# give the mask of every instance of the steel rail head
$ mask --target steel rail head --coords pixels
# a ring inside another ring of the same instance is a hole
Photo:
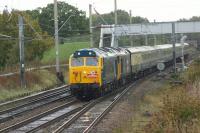
[[[60,133],[66,128],[67,128],[75,122],[79,117],[85,113],[90,109],[96,104],[107,98],[112,95],[117,93],[119,90],[117,90],[113,92],[108,94],[103,97],[98,98],[98,99],[92,101],[88,104],[81,110],[75,114],[72,118],[62,124],[62,125],[52,132],[53,133]]]
[[[92,101],[88,104],[81,110],[78,112],[70,119],[64,123],[54,131],[52,132],[55,133],[61,133],[64,129],[68,127],[72,124],[73,124],[74,120],[75,121],[83,114],[91,108],[97,103],[104,99],[104,97],[101,97],[97,99],[93,101]]]
[[[41,129],[46,127],[58,121],[63,119],[63,118],[71,115],[81,110],[83,107],[78,107],[74,109],[73,110],[62,115],[58,117],[56,117],[56,118],[41,125],[27,132],[28,133],[33,133],[40,130]]]
[[[38,97],[32,99],[31,101],[31,99],[27,101],[28,102],[21,105],[11,108],[5,109],[7,110],[0,111],[0,115],[13,111],[19,109],[30,105],[38,102],[49,98],[55,96],[62,94],[64,93],[62,92],[68,91],[70,90],[62,90],[58,92],[57,91],[55,92],[49,93],[51,94],[46,94],[46,93],[40,97],[36,98]]]
[[[104,116],[110,112],[110,111],[119,100],[127,93],[130,89],[131,88],[136,84],[135,83],[131,84],[131,85],[127,87],[128,88],[124,90],[121,94],[116,96],[114,100],[101,114],[82,132],[84,133],[88,133],[92,130],[94,126],[98,124],[103,118]]]
[[[0,133],[4,132],[8,132],[12,130],[14,130],[23,126],[36,120],[48,115],[57,111],[76,102],[78,100],[75,100],[71,101],[67,103],[63,104],[58,107],[56,107],[43,113],[39,114],[36,116],[34,116],[25,120],[24,120],[21,122],[14,125],[12,125],[3,129],[0,130]]]
[[[23,110],[16,113],[9,112],[9,114],[12,114],[8,116],[3,118],[0,117],[0,123],[2,123],[10,120],[22,114],[34,109],[39,108],[48,104],[50,104],[57,101],[61,101],[61,100],[73,98],[73,96],[71,95],[66,95],[68,96],[64,96],[56,98],[52,100],[46,102],[42,101],[42,104],[38,105],[38,102],[37,105],[38,106],[30,107],[29,108],[27,107]]]
[[[2,103],[0,103],[0,108],[6,106],[10,105],[11,104],[16,104],[17,102],[21,102],[26,100],[30,100],[28,99],[38,97],[45,95],[49,93],[54,93],[52,92],[59,91],[61,89],[69,87],[69,85],[64,85],[59,87],[58,87],[54,89],[49,90],[40,92],[32,95],[21,98],[14,100]]]

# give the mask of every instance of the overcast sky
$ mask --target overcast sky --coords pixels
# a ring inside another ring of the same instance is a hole
[[[165,21],[173,21],[177,20],[181,18],[189,18],[193,16],[200,16],[200,0],[117,0],[118,4],[118,9],[126,10],[127,11],[132,10],[132,15],[135,16],[140,16],[148,18],[151,21],[155,20],[154,19],[158,22]],[[99,13],[106,13],[112,11],[114,8],[114,0],[60,0],[66,2],[72,5],[77,7],[82,10],[86,11],[88,15],[88,6],[91,2],[96,9]],[[5,5],[7,5],[9,10],[13,8],[22,10],[33,9],[34,9],[38,7],[43,7],[47,5],[49,3],[53,3],[53,0],[0,0],[0,8],[1,12],[3,10]]]

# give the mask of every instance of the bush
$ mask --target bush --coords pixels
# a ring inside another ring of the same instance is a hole
[[[192,83],[199,79],[200,79],[200,59],[198,59],[193,62],[193,63],[186,72],[184,76],[184,80],[186,83],[190,83],[188,82]]]
[[[148,124],[148,129],[144,130],[149,133],[157,132],[155,133],[170,132],[176,132],[174,133],[180,132],[178,133],[184,132],[188,132],[188,130],[192,131],[197,132],[196,130],[199,125],[200,115],[200,100],[196,97],[191,96],[185,89],[181,88],[176,88],[171,94],[166,96],[163,100],[164,105],[161,109],[161,111],[154,115],[154,117],[149,125]]]
[[[146,127],[145,132],[150,133],[181,133],[186,133],[190,132],[192,133],[196,133],[200,132],[200,127],[199,129],[200,123],[200,77],[200,61],[199,59],[195,61],[194,61],[192,65],[190,67],[185,73],[183,77],[185,82],[185,84],[183,85],[172,87],[165,92],[165,94],[167,94],[163,99],[163,107],[162,107],[160,112],[156,113],[149,124]]]

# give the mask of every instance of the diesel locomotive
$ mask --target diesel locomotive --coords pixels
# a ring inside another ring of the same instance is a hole
[[[172,44],[165,44],[161,45],[150,46],[130,47],[109,47],[95,48],[83,49],[75,51],[70,57],[69,62],[69,81],[71,93],[80,99],[89,99],[98,97],[114,90],[128,83],[129,82],[141,77],[148,73],[155,70],[158,62],[162,62],[166,65],[168,65],[172,62],[173,58],[172,53]],[[176,58],[180,58],[182,56],[181,52],[182,48],[182,44],[176,44]],[[188,43],[184,43],[184,56],[188,55],[191,50]]]

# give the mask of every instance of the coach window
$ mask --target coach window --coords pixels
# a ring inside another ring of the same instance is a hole
[[[83,66],[84,64],[84,59],[82,58],[72,58],[71,62],[71,66],[75,67],[79,66]]]
[[[86,58],[86,66],[98,66],[98,58],[94,57],[90,57]]]

